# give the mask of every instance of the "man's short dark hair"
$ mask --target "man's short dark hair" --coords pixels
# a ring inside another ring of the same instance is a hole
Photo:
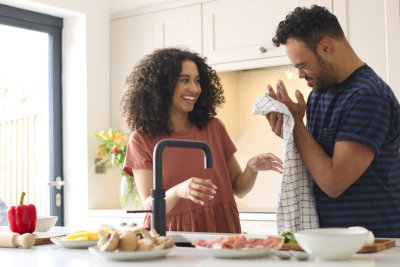
[[[279,23],[275,36],[272,40],[276,47],[279,47],[282,43],[284,46],[289,38],[294,38],[303,41],[315,53],[318,42],[325,36],[336,38],[344,38],[344,33],[335,15],[331,13],[324,7],[314,5],[310,8],[300,7],[295,8],[293,12],[289,13],[284,20]]]

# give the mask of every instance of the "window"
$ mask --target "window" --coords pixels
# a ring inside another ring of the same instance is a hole
[[[63,208],[63,191],[62,186],[48,186],[48,182],[53,182],[57,177],[62,180],[63,175],[62,152],[62,111],[61,76],[61,34],[63,23],[62,18],[47,15],[3,5],[0,5],[0,37],[2,41],[0,47],[0,107],[0,198],[8,205],[17,205],[21,191],[27,191],[27,202],[37,205],[38,215],[55,215],[59,217],[57,225],[63,225],[64,221]]]

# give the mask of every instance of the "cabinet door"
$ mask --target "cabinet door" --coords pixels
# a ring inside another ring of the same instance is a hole
[[[271,61],[284,57],[286,62],[289,63],[283,47],[278,48],[274,46],[271,40],[275,33],[278,23],[283,20],[288,13],[298,6],[304,6],[309,7],[313,4],[317,4],[325,6],[330,10],[332,10],[331,0],[249,0],[245,1],[241,0],[222,0],[213,2],[205,3],[203,9],[203,41],[204,56],[208,57],[209,63],[214,64],[270,58]],[[277,64],[283,64],[278,59]]]
[[[202,55],[202,40],[201,33],[202,35],[201,24],[201,4],[178,8],[162,11],[155,13],[155,45],[157,48],[174,47],[178,47],[187,48]]]
[[[133,17],[115,19],[110,22],[110,80],[111,92],[110,94],[111,102],[110,106],[111,110],[111,127],[118,129],[126,129],[125,124],[121,117],[121,111],[119,107],[120,101],[122,94],[125,89],[125,82],[127,77],[138,62],[141,59],[147,54],[151,53],[154,48],[154,31],[153,14],[145,14],[147,15],[131,16]]]

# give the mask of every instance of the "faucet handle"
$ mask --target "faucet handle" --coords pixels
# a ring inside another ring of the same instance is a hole
[[[205,142],[199,141],[186,140],[170,139],[161,139],[156,145],[153,152],[153,183],[154,189],[151,190],[152,206],[153,213],[152,216],[152,227],[162,236],[166,235],[166,214],[165,191],[162,185],[162,153],[165,147],[191,148],[202,149],[204,153],[204,158],[205,168],[212,168],[212,153],[210,148]]]
[[[127,210],[126,213],[152,213],[152,210]]]

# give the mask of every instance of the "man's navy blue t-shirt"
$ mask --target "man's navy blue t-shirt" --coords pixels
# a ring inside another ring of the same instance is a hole
[[[352,141],[373,149],[375,153],[375,157],[372,163],[356,182],[337,198],[332,198],[327,195],[316,185],[314,189],[320,224],[320,227],[339,227],[362,226],[372,231],[378,237],[400,237],[400,109],[399,104],[390,87],[367,65],[363,65],[344,81],[333,88],[323,93],[311,92],[307,102],[307,129],[328,155],[332,157],[335,143],[339,141]]]

